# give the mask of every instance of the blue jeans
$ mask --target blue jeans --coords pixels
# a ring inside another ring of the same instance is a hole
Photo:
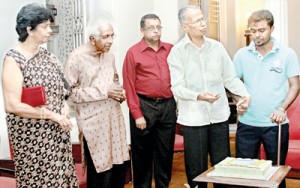
[[[278,126],[266,127],[260,127],[247,125],[240,122],[238,122],[236,137],[236,157],[245,158],[258,158],[258,154],[260,147],[261,143],[263,144],[266,155],[267,160],[271,160],[273,162],[273,166],[277,164],[277,160],[278,138]],[[289,136],[289,124],[283,124],[282,127],[281,143],[280,160],[280,166],[285,164],[288,148]],[[281,188],[285,188],[285,180],[278,186]]]
[[[176,104],[174,98],[166,99],[162,101],[155,101],[145,98],[140,98],[140,107],[147,124],[145,129],[143,130],[137,128],[134,119],[130,113],[131,140],[133,171],[133,182],[135,188],[151,188],[153,169],[154,168],[155,188],[167,188],[171,179],[173,155],[174,151],[175,130],[176,126]]]
[[[212,165],[216,164],[230,155],[229,134],[229,124],[226,120],[226,122],[217,123],[203,126],[183,126],[184,142],[184,147],[185,163],[186,171],[188,182],[191,188],[198,186],[198,188],[202,188],[207,187],[207,183],[199,183],[193,182],[193,179],[208,169],[208,155],[209,153]],[[214,187],[225,187],[222,185],[218,184],[214,184]]]

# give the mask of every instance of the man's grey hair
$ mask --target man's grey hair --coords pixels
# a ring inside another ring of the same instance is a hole
[[[113,25],[109,22],[105,20],[98,20],[94,22],[92,22],[87,26],[87,30],[86,34],[88,39],[91,35],[92,36],[96,39],[94,40],[99,40],[100,38],[101,33],[100,28],[105,25],[109,25],[111,26]]]
[[[179,21],[181,24],[185,22],[187,18],[186,17],[186,12],[189,10],[201,10],[199,6],[195,5],[188,5],[180,9],[178,13],[178,17]]]

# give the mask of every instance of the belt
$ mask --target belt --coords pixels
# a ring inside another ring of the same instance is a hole
[[[157,103],[161,103],[166,101],[171,98],[153,98],[145,96],[146,95],[136,94],[142,99],[150,101],[153,101]]]

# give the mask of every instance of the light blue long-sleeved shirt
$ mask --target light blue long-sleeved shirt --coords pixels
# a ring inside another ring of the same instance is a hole
[[[249,95],[240,79],[237,78],[234,66],[228,54],[222,44],[219,42],[209,38],[204,38],[204,42],[201,48],[199,48],[193,44],[187,34],[173,47],[168,57],[168,61],[171,75],[172,92],[177,100],[178,110],[178,123],[188,126],[200,126],[226,121],[230,114],[230,110],[225,89],[226,88],[231,92],[240,96],[249,96]],[[198,101],[197,96],[204,92],[209,92],[215,94],[219,94],[220,98],[212,104],[204,101]]]

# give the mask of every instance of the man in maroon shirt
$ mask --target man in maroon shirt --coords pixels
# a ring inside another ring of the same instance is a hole
[[[167,57],[172,47],[170,43],[165,43],[160,41],[162,27],[159,17],[153,14],[148,14],[143,16],[140,22],[140,30],[143,35],[143,39],[139,42],[131,47],[128,51],[125,58],[123,68],[123,75],[124,87],[126,91],[127,102],[130,110],[131,144],[132,154],[134,187],[143,188],[151,188],[152,174],[152,168],[154,164],[154,173],[156,188],[167,188],[171,179],[172,163],[176,121],[176,104],[171,91],[170,74],[167,62]]]

